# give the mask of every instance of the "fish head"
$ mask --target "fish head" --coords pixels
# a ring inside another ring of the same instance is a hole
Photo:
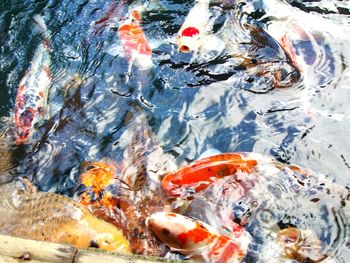
[[[198,28],[194,27],[187,27],[185,28],[179,32],[177,40],[178,48],[179,51],[184,53],[188,53],[194,51],[194,52],[198,51],[201,45],[203,44],[201,40],[202,40],[201,36],[200,31]]]
[[[115,182],[116,174],[118,170],[118,165],[112,161],[105,159],[107,160],[102,160],[98,162],[85,162],[81,164],[83,172],[80,177],[81,184],[90,189],[97,195],[103,190],[110,186]]]
[[[151,229],[156,236],[164,243],[168,245],[171,249],[176,250],[187,251],[191,252],[195,250],[204,246],[208,245],[215,236],[215,232],[210,226],[206,226],[189,217],[183,216],[179,214],[166,212],[158,212],[153,214],[148,217],[146,223],[149,229]]]
[[[95,230],[90,241],[89,247],[95,246],[100,249],[121,253],[131,253],[130,245],[128,241],[120,230],[113,225],[102,220],[92,217],[92,219],[90,222],[91,227]]]
[[[289,227],[279,231],[277,234],[277,242],[283,246],[288,247],[296,245],[300,242],[301,238],[301,234],[300,230],[294,227]]]
[[[95,217],[90,214],[86,214],[78,221],[73,222],[64,226],[61,231],[57,241],[61,243],[67,243],[72,244],[79,248],[87,248],[92,247],[113,252],[122,253],[131,253],[130,245],[128,241],[120,230],[111,224],[104,221]]]
[[[184,194],[183,191],[181,179],[177,173],[167,173],[163,178],[161,182],[161,185],[164,192],[169,196],[176,197],[180,196]]]

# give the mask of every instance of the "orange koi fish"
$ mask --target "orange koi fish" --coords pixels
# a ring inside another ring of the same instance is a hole
[[[242,229],[237,238],[225,236],[221,234],[211,226],[206,224],[203,222],[175,213],[161,212],[157,212],[148,217],[147,222],[148,227],[153,231],[156,236],[173,250],[189,256],[201,256],[206,262],[228,262],[233,261],[238,262],[245,256],[250,239],[250,235]]]
[[[52,78],[51,74],[50,65],[51,64],[48,32],[44,21],[41,16],[37,15],[32,18],[42,32],[43,32],[44,38],[42,42],[37,49],[32,60],[29,68],[20,82],[15,103],[15,126],[16,144],[24,144],[30,139],[34,131],[35,126],[39,124],[43,119],[47,104],[48,93]]]
[[[152,50],[141,26],[140,25],[141,18],[140,14],[140,10],[135,9],[130,12],[130,19],[121,25],[118,30],[118,35],[122,45],[126,57],[140,69],[142,70],[146,70],[152,67],[153,63],[152,58]]]
[[[257,165],[257,161],[253,159],[247,159],[243,153],[226,153],[224,154],[220,154],[204,158],[196,161],[174,172],[165,175],[162,180],[162,187],[166,194],[173,197],[180,196],[192,191],[198,192],[206,188],[216,180],[226,176],[233,175],[239,171],[248,173]]]
[[[87,187],[87,190],[80,195],[80,203],[86,206],[91,205],[98,205],[106,207],[114,207],[117,201],[113,196],[112,193],[107,190],[108,187],[113,184],[116,180],[117,165],[112,162],[101,162],[94,162],[86,164],[86,172],[81,175],[80,178],[82,184]]]
[[[185,20],[178,33],[177,41],[178,43],[178,48],[180,52],[186,52],[197,51],[203,43],[203,38],[206,34],[208,30],[209,18],[209,0],[198,0],[190,11]]]

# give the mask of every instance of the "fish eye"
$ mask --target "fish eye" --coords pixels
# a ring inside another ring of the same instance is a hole
[[[90,244],[89,247],[94,248],[99,248],[99,246],[97,242],[93,240],[89,242],[91,243]]]
[[[92,165],[88,166],[86,169],[87,171],[92,169],[96,167]]]
[[[103,244],[104,246],[111,245],[111,244],[110,240],[105,240],[107,239],[103,240]]]
[[[169,233],[171,232],[167,229],[166,228],[162,229],[162,234],[167,235],[171,234]]]

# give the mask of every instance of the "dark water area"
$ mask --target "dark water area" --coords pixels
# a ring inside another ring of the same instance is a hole
[[[11,131],[7,137],[14,158],[7,177],[27,177],[42,191],[48,191],[74,197],[81,191],[80,178],[82,163],[107,159],[133,166],[130,150],[132,143],[142,148],[144,141],[133,141],[133,134],[138,132],[138,116],[144,116],[145,127],[153,133],[152,145],[179,166],[198,159],[207,149],[215,149],[221,152],[254,152],[288,165],[293,164],[313,171],[316,178],[325,178],[331,184],[348,191],[350,184],[349,100],[350,96],[350,12],[350,1],[281,1],[275,0],[211,1],[210,12],[214,22],[213,32],[225,41],[225,50],[218,52],[214,49],[196,54],[179,52],[176,40],[176,35],[193,5],[193,1],[162,0],[158,1],[28,1],[3,0],[0,4],[0,103],[1,130],[12,126],[18,86],[43,38],[33,24],[33,16],[40,13],[49,31],[52,81],[49,89],[48,106],[45,110],[45,119],[36,128],[30,143],[15,146]],[[255,215],[257,222],[247,227],[254,240],[244,262],[266,262],[271,255],[261,253],[271,242],[262,230],[268,206],[282,222],[287,217],[279,214],[285,203],[293,224],[311,228],[315,219],[326,230],[319,235],[334,262],[346,262],[350,254],[349,235],[350,220],[349,203],[346,212],[329,219],[330,208],[326,197],[316,210],[310,209],[315,218],[309,218],[302,201],[314,194],[309,187],[303,190],[293,199],[289,193],[293,191],[287,175],[273,172],[281,177],[269,182],[269,176],[262,180],[254,193],[245,197],[248,201],[269,198],[265,185],[273,197],[264,206],[263,213]],[[117,31],[119,26],[126,20],[131,9],[142,4],[146,5],[141,24],[152,49],[153,67],[144,71],[132,64],[123,53]],[[219,198],[207,200],[200,194],[193,207],[205,200],[209,208],[216,202],[227,203]],[[287,37],[295,53],[294,58],[280,40]],[[145,147],[145,161],[154,148]],[[206,193],[210,195],[217,190],[210,189]],[[148,162],[157,162],[158,156]]]

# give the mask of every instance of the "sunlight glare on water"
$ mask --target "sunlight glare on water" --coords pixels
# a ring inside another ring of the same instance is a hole
[[[68,1],[3,0],[0,4],[0,141],[0,182],[10,181],[15,177],[26,177],[41,191],[54,192],[79,200],[79,195],[86,190],[81,181],[81,174],[89,170],[83,164],[102,161],[113,163],[116,180],[108,189],[117,203],[113,208],[89,207],[94,214],[118,226],[130,242],[134,253],[184,259],[157,239],[146,226],[146,218],[152,213],[174,209],[225,232],[232,222],[243,225],[252,238],[242,262],[317,262],[326,258],[330,262],[346,262],[350,254],[349,224],[350,218],[350,144],[348,137],[350,82],[350,10],[348,1],[256,0],[210,1],[209,18],[212,28],[199,48],[189,53],[179,51],[177,35],[195,2],[170,0]],[[258,161],[257,167],[249,176],[243,172],[234,177],[221,178],[199,193],[187,192],[191,197],[166,198],[160,185],[162,176],[202,157],[209,152],[213,154],[232,152],[247,152]],[[14,135],[16,100],[20,81],[28,70],[36,50],[41,43],[48,48],[51,60],[48,105],[29,142],[23,145],[16,145]],[[130,21],[130,11],[140,7],[143,13],[140,24],[151,50],[151,62],[142,63],[128,54],[120,28]],[[287,255],[277,240],[280,232],[288,227],[296,227],[303,237],[297,245],[300,252]],[[48,29],[44,34],[32,20],[39,13]],[[293,169],[291,165],[305,168],[309,172]],[[42,39],[46,33],[49,37],[47,43]]]

